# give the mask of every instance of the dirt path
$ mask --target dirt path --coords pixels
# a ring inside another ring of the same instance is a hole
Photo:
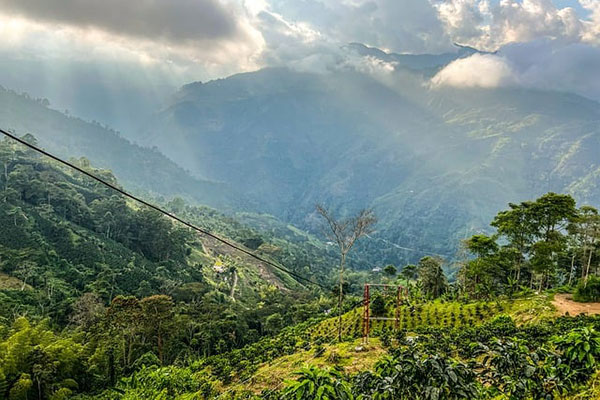
[[[568,294],[556,294],[552,303],[557,310],[557,314],[562,315],[566,314],[568,311],[568,315],[575,316],[582,313],[593,315],[591,314],[600,314],[600,303],[582,303],[574,302],[571,298],[572,296]]]

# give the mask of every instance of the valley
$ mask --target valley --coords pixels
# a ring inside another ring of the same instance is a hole
[[[442,48],[388,46],[369,33],[363,41],[334,39],[347,29],[333,24],[345,15],[372,14],[391,5],[384,2],[299,2],[294,11],[310,10],[328,22],[327,9],[340,6],[330,30],[279,14],[291,4],[268,2],[185,2],[187,9],[171,14],[181,1],[125,3],[105,14],[111,4],[94,5],[101,23],[86,15],[85,2],[49,6],[34,27],[26,21],[39,2],[13,2],[19,18],[0,17],[4,53],[25,36],[37,39],[46,23],[62,37],[39,44],[6,62],[29,67],[0,76],[0,150],[0,400],[459,400],[600,399],[600,108],[592,32],[560,39],[552,35],[525,43],[504,42],[495,46],[454,39],[473,31],[454,26],[475,3],[480,7],[471,24],[492,36],[500,31],[482,26],[501,19],[498,10],[536,10],[555,26],[576,21],[569,32],[593,26],[596,20],[580,20],[569,6],[556,15],[546,12],[552,1],[403,2],[407,15],[425,4],[444,27]],[[14,91],[17,86],[58,95],[58,105],[72,98],[71,108],[103,118],[91,122],[54,106],[54,100]],[[78,56],[58,51],[75,31],[77,47],[90,40],[102,41]],[[58,74],[41,61],[50,42],[52,56],[72,66]],[[416,25],[393,34],[398,41],[421,29]],[[107,58],[108,69],[90,62],[100,54]],[[118,29],[112,22],[136,9]],[[600,22],[591,4],[577,2]],[[239,65],[222,68],[231,53]],[[78,27],[64,25],[69,18],[82,18]],[[370,22],[378,27],[387,23],[381,14]],[[528,20],[512,33],[537,26]],[[430,32],[420,32],[417,41],[426,41]]]

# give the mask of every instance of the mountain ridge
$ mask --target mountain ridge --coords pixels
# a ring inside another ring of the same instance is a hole
[[[315,230],[313,207],[316,202],[324,202],[343,214],[359,208],[372,206],[381,217],[378,229],[382,239],[436,253],[451,254],[456,250],[457,239],[469,232],[485,230],[492,213],[511,201],[538,196],[548,191],[571,191],[579,200],[596,204],[595,164],[594,149],[600,149],[596,124],[600,119],[600,106],[595,102],[573,94],[519,88],[471,89],[436,88],[390,84],[357,72],[339,71],[324,75],[279,68],[235,75],[227,79],[185,86],[168,108],[157,114],[146,136],[139,139],[160,146],[167,155],[184,154],[183,165],[199,174],[232,184],[257,201],[261,212],[267,212],[303,228]],[[401,263],[416,260],[407,254],[391,255],[392,250],[362,243],[360,249],[374,251],[373,260],[384,255],[384,262]],[[426,72],[413,75],[415,79],[426,79]],[[167,130],[170,136],[160,136]]]

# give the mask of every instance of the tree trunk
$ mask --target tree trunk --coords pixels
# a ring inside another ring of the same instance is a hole
[[[583,248],[582,264],[581,275],[581,279],[584,279],[585,277],[585,264],[584,266],[586,255],[585,244]]]
[[[588,259],[585,276],[584,281],[584,287],[586,287],[589,276],[589,272],[592,256],[593,252],[591,248],[590,250],[590,253]]]
[[[163,346],[162,336],[160,332],[160,328],[159,326],[159,331],[157,337],[157,343],[158,347],[159,359],[162,367],[164,365],[164,361]]]
[[[572,255],[571,266],[570,273],[569,277],[568,286],[571,286],[572,282],[572,277],[573,279],[575,266],[574,264],[575,254]]]
[[[345,264],[345,259],[346,255],[342,251],[340,262],[340,272],[339,287],[338,310],[338,341],[341,342],[342,340],[342,310],[343,288],[343,276]]]
[[[532,270],[531,274],[530,283],[530,288],[533,289],[534,287],[534,274]]]

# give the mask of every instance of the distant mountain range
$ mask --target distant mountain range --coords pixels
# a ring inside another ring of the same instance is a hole
[[[484,89],[430,88],[429,78],[451,61],[474,54],[477,50],[459,46],[456,53],[437,55],[396,55],[355,43],[346,47],[351,53],[392,64],[395,70],[384,76],[364,73],[352,68],[333,68],[328,74],[281,68],[270,68],[212,81],[185,85],[161,111],[128,138],[144,146],[158,148],[168,159],[156,150],[136,146],[108,130],[61,114],[5,91],[0,92],[1,118],[17,130],[34,130],[46,146],[62,154],[87,155],[98,165],[111,168],[124,183],[167,195],[182,193],[187,197],[222,209],[265,212],[305,229],[317,231],[314,203],[322,202],[341,214],[372,206],[380,219],[376,233],[362,242],[359,249],[374,263],[405,263],[433,253],[453,258],[460,239],[487,228],[491,217],[508,203],[530,199],[549,191],[572,193],[580,202],[600,206],[600,104],[577,95],[515,88]]]
[[[327,74],[300,72],[289,69],[267,69],[204,83],[185,85],[166,109],[156,115],[137,139],[142,143],[158,146],[168,156],[198,176],[229,183],[259,204],[260,209],[305,228],[315,228],[314,203],[324,202],[342,213],[373,206],[381,219],[374,240],[363,242],[363,251],[373,255],[373,259],[402,263],[432,252],[452,257],[461,238],[487,228],[495,212],[509,203],[530,199],[549,191],[573,193],[580,202],[600,205],[600,104],[577,95],[512,88],[492,89],[428,88],[428,77],[453,60],[473,54],[476,50],[464,47],[451,54],[418,56],[390,54],[358,44],[350,44],[351,49],[361,54],[395,63],[396,71],[384,80],[346,69]]]
[[[456,52],[451,52],[439,54],[405,54],[389,53],[374,47],[370,47],[360,43],[350,43],[346,48],[351,51],[355,52],[362,57],[369,56],[384,61],[396,64],[400,68],[405,68],[420,72],[429,71],[434,71],[441,67],[448,65],[452,61],[470,56],[477,53],[482,54],[491,54],[489,53],[480,51],[471,47],[455,44]]]

